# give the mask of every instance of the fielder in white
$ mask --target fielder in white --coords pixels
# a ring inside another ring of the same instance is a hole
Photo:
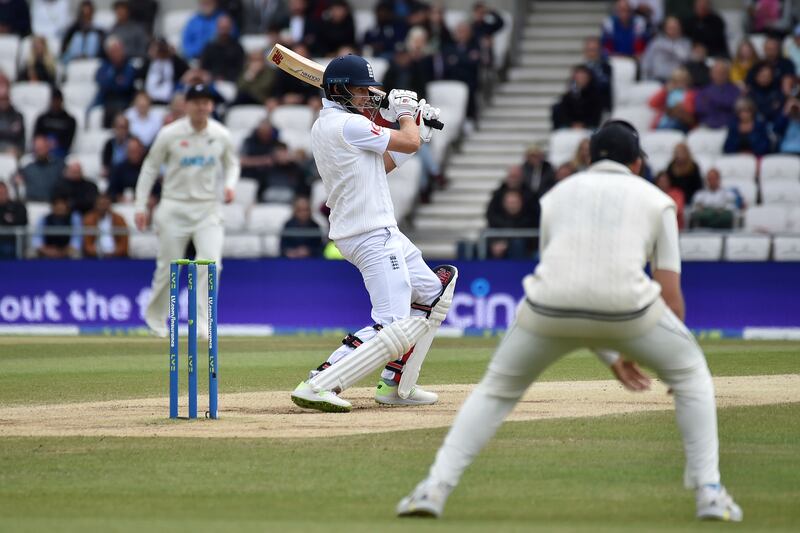
[[[220,271],[224,234],[223,220],[218,197],[218,177],[222,168],[224,180],[224,202],[233,202],[235,186],[240,176],[240,165],[228,130],[210,116],[213,111],[213,96],[208,86],[196,85],[188,89],[186,95],[186,116],[166,126],[159,131],[144,162],[137,182],[135,200],[136,209],[135,222],[138,229],[143,231],[149,224],[147,206],[149,195],[162,166],[166,164],[160,202],[153,216],[153,224],[160,240],[156,268],[153,276],[151,298],[145,313],[145,319],[150,331],[159,336],[167,336],[166,321],[168,309],[169,273],[170,262],[182,258],[190,240],[194,243],[197,257],[215,261]],[[198,331],[201,336],[207,337],[208,303],[206,298],[198,298]],[[198,282],[201,287],[207,286],[207,270],[200,268]]]
[[[696,491],[697,518],[740,521],[743,513],[720,483],[716,410],[713,383],[703,352],[683,323],[684,306],[680,283],[680,261],[675,206],[669,197],[638,176],[642,163],[636,129],[623,121],[610,121],[591,137],[590,146],[593,166],[552,188],[542,199],[540,261],[534,273],[523,280],[526,298],[519,307],[516,319],[495,353],[483,379],[462,406],[426,478],[397,507],[398,516],[441,516],[447,498],[462,474],[493,435],[533,381],[552,363],[571,351],[584,347],[615,350],[654,370],[674,394],[676,415],[686,454],[685,485]],[[649,259],[652,279],[644,273]]]
[[[396,90],[389,93],[389,109],[381,114],[386,120],[399,123],[399,130],[386,129],[373,123],[382,97],[369,62],[358,56],[348,55],[333,60],[326,68],[323,79],[324,93],[323,108],[311,131],[311,148],[328,195],[326,204],[331,208],[329,234],[344,257],[360,270],[371,301],[373,324],[347,336],[340,347],[291,393],[292,402],[302,407],[330,412],[349,412],[352,405],[337,395],[384,365],[375,398],[378,403],[394,405],[419,405],[436,403],[437,395],[415,386],[418,374],[438,326],[446,315],[457,277],[456,268],[446,265],[431,270],[424,262],[420,252],[397,227],[386,175],[412,156],[422,143],[430,140],[433,131],[421,121],[438,117],[439,110],[417,100],[415,92]]]

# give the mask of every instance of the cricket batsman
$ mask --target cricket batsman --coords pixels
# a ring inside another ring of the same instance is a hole
[[[206,85],[193,85],[186,92],[186,116],[162,128],[156,137],[143,165],[137,182],[135,198],[135,224],[141,232],[150,224],[146,204],[162,165],[166,165],[160,202],[153,216],[153,224],[159,238],[159,249],[151,289],[151,298],[145,313],[146,323],[152,333],[161,337],[167,336],[166,320],[168,310],[169,270],[171,261],[182,258],[189,242],[193,242],[198,258],[216,261],[220,271],[224,234],[223,220],[218,197],[218,178],[221,168],[224,179],[224,202],[229,203],[234,200],[235,186],[240,176],[240,166],[228,129],[210,117],[214,107],[213,93]],[[208,300],[200,297],[198,309],[198,333],[207,338]],[[199,287],[207,286],[207,270],[202,268],[198,274]]]
[[[684,486],[695,490],[697,518],[741,522],[744,513],[720,483],[716,406],[712,380],[703,352],[683,322],[684,303],[680,285],[681,266],[675,204],[667,195],[638,176],[643,164],[637,131],[625,121],[610,121],[600,128],[590,139],[591,167],[552,188],[541,200],[540,262],[533,273],[522,280],[525,294],[513,324],[496,351],[483,378],[461,408],[425,479],[397,505],[398,516],[441,516],[447,498],[467,468],[491,438],[534,380],[551,364],[564,355],[582,347],[621,352],[624,356],[651,368],[673,393],[676,416],[686,456]],[[652,279],[645,274],[645,266],[649,261]]]
[[[374,121],[384,95],[369,63],[361,57],[352,54],[334,59],[326,68],[323,77],[323,109],[312,127],[311,148],[327,193],[327,205],[330,209],[330,237],[347,260],[359,269],[370,297],[372,324],[346,336],[341,346],[291,393],[292,401],[300,407],[329,412],[349,412],[352,405],[337,395],[383,366],[375,397],[377,403],[393,405],[427,405],[437,402],[438,396],[415,385],[419,370],[439,325],[444,319],[450,304],[457,276],[456,268],[445,264],[432,270],[426,265],[418,248],[398,229],[386,175],[413,156],[423,142],[430,142],[433,130],[424,124],[423,119],[438,119],[439,110],[418,99],[414,91],[392,90],[388,95],[389,108],[380,112],[384,119],[400,124],[398,130],[377,126]]]

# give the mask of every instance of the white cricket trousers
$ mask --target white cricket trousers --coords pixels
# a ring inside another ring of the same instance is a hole
[[[430,478],[455,486],[466,468],[497,431],[500,425],[535,379],[551,364],[566,354],[580,348],[605,348],[617,350],[626,357],[654,370],[660,379],[673,390],[677,421],[683,440],[686,462],[684,481],[688,489],[711,483],[719,483],[717,419],[713,383],[704,355],[687,327],[667,308],[657,324],[640,336],[625,339],[569,338],[543,336],[523,329],[516,321],[498,347],[482,380],[462,406],[430,470]],[[622,423],[619,431],[626,431]]]
[[[372,305],[371,318],[375,324],[386,325],[411,315],[423,315],[423,311],[411,310],[411,303],[430,305],[441,293],[442,285],[440,280],[424,261],[420,250],[396,227],[388,227],[336,241],[336,245],[345,259],[358,268],[361,274]],[[327,362],[332,365],[354,350],[344,344],[332,353]],[[371,324],[354,333],[357,337],[366,342],[378,333]],[[393,373],[384,369],[383,376],[388,379],[392,379]]]
[[[159,249],[151,287],[151,297],[146,312],[146,322],[150,327],[160,331],[164,329],[168,311],[169,283],[169,273],[171,261],[183,258],[187,246],[191,239],[194,243],[197,258],[216,261],[218,276],[222,268],[221,262],[224,234],[223,222],[218,202],[179,201],[162,198],[154,215],[153,224],[159,238]],[[203,291],[207,291],[207,268],[198,268],[198,330],[201,336],[207,336],[208,312],[208,302]]]

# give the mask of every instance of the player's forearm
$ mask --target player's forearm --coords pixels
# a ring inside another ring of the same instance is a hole
[[[150,193],[157,178],[159,167],[145,160],[138,178],[135,191],[135,205],[137,213],[146,211]]]
[[[395,146],[390,146],[392,151],[410,154],[417,152],[420,146],[419,128],[412,117],[402,117],[399,119],[400,129],[393,137],[392,141],[398,141],[391,143]]]

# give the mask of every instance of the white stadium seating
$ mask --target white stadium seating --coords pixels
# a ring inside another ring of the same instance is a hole
[[[655,81],[642,81],[634,83],[614,87],[614,96],[615,106],[644,105],[648,105],[651,98],[662,89],[662,84]]]
[[[800,235],[794,234],[796,235],[776,235],[773,239],[773,258],[777,261],[800,261]]]
[[[263,106],[257,105],[243,105],[230,107],[225,118],[225,124],[229,129],[239,131],[246,132],[246,137],[250,134],[262,120],[268,117],[267,109]]]
[[[34,111],[37,113],[43,113],[49,106],[51,94],[51,88],[49,84],[42,82],[16,82],[11,87],[10,95],[12,104],[21,112],[24,110]]]
[[[687,134],[687,143],[692,155],[696,157],[703,155],[715,157],[722,154],[722,150],[727,134],[727,129],[696,128]]]
[[[767,235],[743,234],[731,234],[726,237],[724,252],[724,258],[728,261],[765,261],[769,259],[771,243],[771,238]]]
[[[583,139],[589,137],[591,131],[580,129],[560,129],[553,132],[550,138],[550,144],[548,160],[556,167],[572,159],[578,146]]]
[[[245,208],[240,204],[235,202],[233,203],[223,205],[222,210],[224,224],[226,231],[239,232],[245,228],[246,223]]]
[[[394,206],[396,219],[400,221],[409,215],[415,203],[420,186],[420,180],[422,169],[421,161],[417,158],[411,158],[402,165],[391,172],[388,176],[388,181],[390,192]]]
[[[649,161],[657,160],[660,161],[666,159],[668,163],[672,158],[675,146],[685,141],[685,136],[682,132],[675,130],[657,130],[642,132],[640,136],[640,143],[642,148],[647,155]]]
[[[788,228],[788,212],[785,206],[779,205],[760,205],[751,207],[746,211],[744,229],[750,232],[769,233],[776,233],[784,231]]]
[[[362,42],[365,34],[376,25],[376,18],[373,10],[369,9],[357,9],[359,10],[354,10],[353,15],[355,29],[356,39],[358,42]]]
[[[257,258],[261,256],[261,239],[258,235],[250,234],[245,235],[226,235],[223,242],[223,256],[234,258]]]
[[[781,180],[766,180],[761,183],[762,204],[800,204],[800,180],[795,181]]]
[[[763,157],[760,164],[760,178],[762,182],[777,180],[779,179],[796,181],[800,180],[800,156],[784,154],[771,154]]]
[[[80,153],[70,154],[67,160],[68,162],[75,161],[80,163],[84,176],[88,179],[99,184],[100,180],[100,173],[102,166],[101,153]]]
[[[88,130],[77,134],[73,146],[72,152],[96,155],[101,154],[106,142],[110,139],[112,135],[110,130]]]
[[[795,233],[800,234],[800,205],[797,205],[789,208],[786,219],[786,230]]]
[[[311,150],[310,146],[311,140],[310,131],[287,128],[287,129],[279,129],[279,140],[287,145],[288,149],[291,151],[301,150],[306,154],[311,155]]]
[[[235,203],[244,208],[247,209],[256,203],[256,197],[258,186],[257,181],[247,178],[242,178],[237,183],[235,189]]]
[[[631,106],[616,106],[611,114],[611,118],[626,121],[636,128],[640,132],[647,132],[652,129],[652,125],[655,115],[655,111],[647,105],[633,105]]]
[[[111,30],[116,22],[116,17],[112,9],[99,9],[95,11],[93,19],[93,24],[99,28],[107,32]]]
[[[13,156],[8,154],[0,153],[0,181],[6,181],[10,179],[16,172],[18,167],[16,158]]]
[[[97,85],[93,82],[77,82],[67,81],[62,87],[65,105],[77,109],[82,109],[85,113],[95,98],[97,91]]]
[[[263,53],[270,43],[269,38],[263,34],[251,34],[249,35],[242,35],[240,38],[240,44],[247,54],[258,51]]]
[[[276,108],[270,115],[270,120],[274,127],[280,130],[288,129],[305,131],[309,133],[314,119],[314,113],[307,105],[285,105]]]
[[[730,189],[736,189],[744,200],[747,206],[754,206],[756,203],[758,191],[757,186],[754,180],[746,180],[740,181],[724,179],[723,184],[723,188]]]
[[[138,232],[135,223],[135,216],[136,208],[134,204],[130,203],[118,203],[113,205],[112,210],[122,217],[125,221],[129,229],[134,232]]]
[[[719,234],[693,233],[684,233],[680,235],[680,250],[682,259],[688,261],[718,261],[722,255],[723,243],[723,236]]]
[[[18,36],[14,35],[0,35],[0,72],[4,73],[8,78],[12,82],[16,80],[17,72],[17,57],[20,44],[20,40]]]
[[[268,256],[277,256],[280,252],[280,232],[287,221],[291,218],[292,212],[291,206],[284,204],[258,204],[251,208],[248,224],[248,231],[263,234],[262,245],[264,254]]]
[[[75,59],[69,62],[66,68],[66,81],[70,83],[95,83],[95,75],[101,63],[100,59],[92,58],[87,58],[85,59]]]
[[[715,158],[713,165],[720,173],[723,185],[727,185],[731,181],[741,182],[742,181],[755,181],[757,169],[757,159],[751,154],[724,154]]]
[[[133,258],[146,259],[151,259],[157,257],[159,246],[158,237],[154,234],[150,233],[146,234],[133,232],[129,238],[129,256]]]
[[[634,84],[636,79],[637,65],[635,60],[628,57],[616,56],[612,56],[609,60],[612,70],[612,91],[615,95],[619,90],[622,90],[624,95],[624,89],[620,89]]]
[[[164,15],[162,19],[163,26],[162,33],[171,45],[173,45],[178,53],[181,53],[181,47],[184,27],[188,21],[196,12],[192,9],[168,10]]]

